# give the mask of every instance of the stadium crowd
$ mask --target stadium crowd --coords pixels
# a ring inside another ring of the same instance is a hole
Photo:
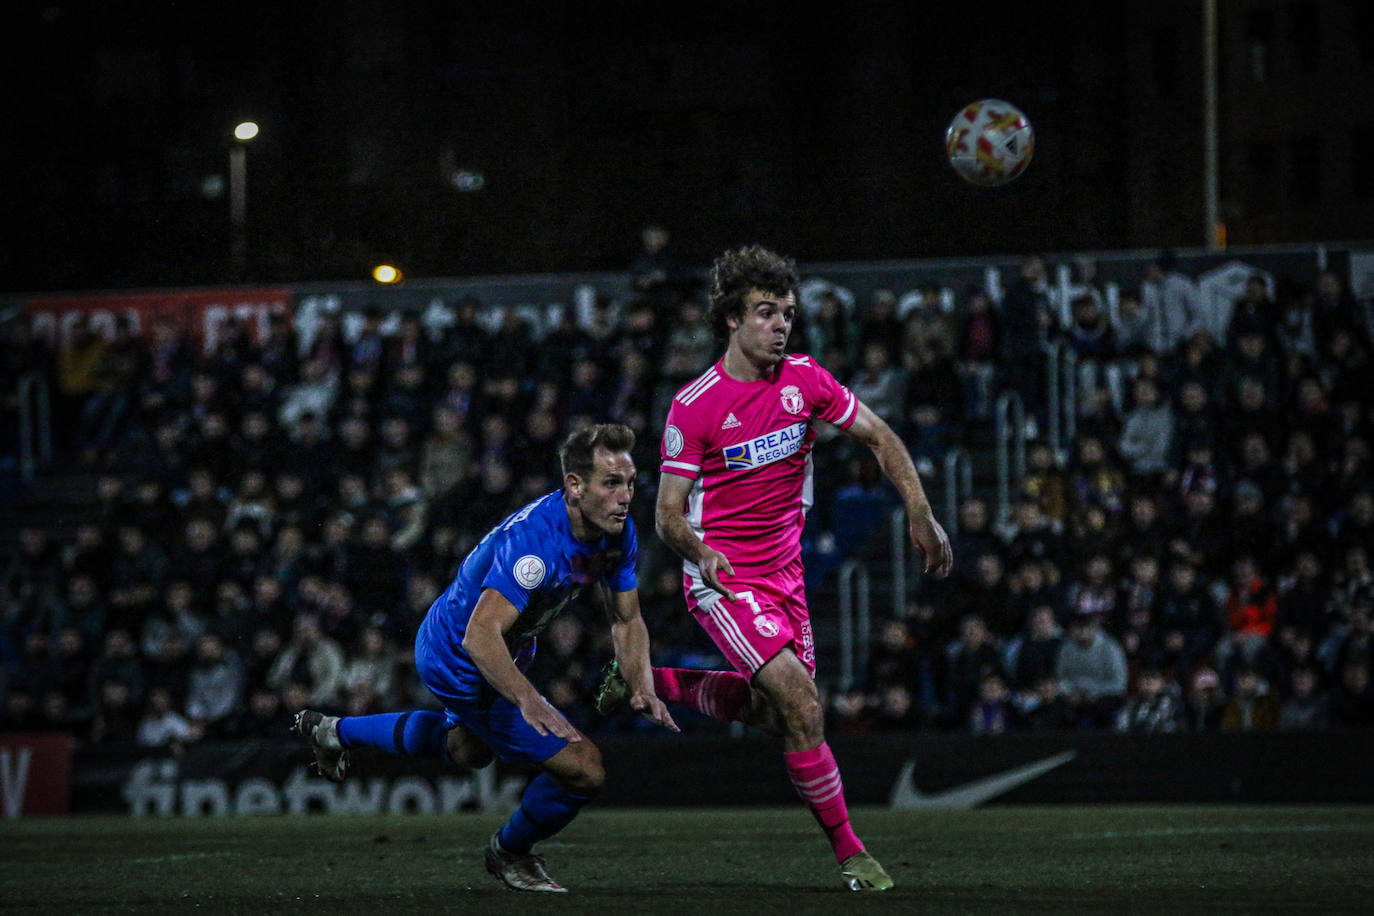
[[[415,678],[409,648],[417,624],[479,535],[511,510],[558,486],[557,443],[581,423],[613,419],[638,432],[640,588],[657,664],[723,667],[682,606],[677,565],[651,534],[659,434],[671,395],[715,358],[701,289],[681,272],[640,264],[635,294],[535,328],[512,311],[493,324],[471,298],[455,305],[453,324],[434,335],[417,314],[368,311],[350,332],[336,313],[306,336],[283,314],[261,336],[231,325],[206,353],[168,319],[142,333],[126,320],[108,338],[79,323],[59,347],[33,338],[23,319],[5,325],[4,390],[26,372],[43,372],[53,386],[60,471],[93,475],[95,496],[75,525],[26,526],[0,572],[1,731],[65,730],[92,744],[182,745],[199,740],[286,736],[293,710],[308,706],[352,715],[433,703]],[[996,392],[1014,388],[1028,406],[1029,467],[1006,514],[977,494],[959,504],[954,576],[918,582],[903,618],[879,621],[863,684],[824,686],[834,731],[935,728],[982,732],[1082,728],[1130,731],[1311,729],[1374,725],[1374,687],[1370,686],[1374,525],[1372,323],[1333,271],[1271,289],[1258,276],[1225,314],[1210,314],[1194,283],[1165,254],[1112,309],[1089,281],[1066,309],[1054,301],[1042,259],[1028,256],[1000,302],[980,288],[952,297],[937,286],[901,299],[885,291],[857,304],[833,287],[809,287],[791,346],[811,353],[904,436],[924,473],[940,467],[945,451],[989,425]],[[543,639],[532,677],[576,725],[605,730],[589,703],[610,648],[593,607],[562,615]],[[817,446],[818,504],[809,527],[825,535],[850,505],[880,505],[884,486],[872,458],[834,438]],[[1077,354],[1077,434],[1061,455],[1045,437],[1045,348],[1054,343]]]

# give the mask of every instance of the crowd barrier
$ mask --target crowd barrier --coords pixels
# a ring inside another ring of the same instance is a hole
[[[835,736],[830,743],[842,767],[849,803],[903,808],[967,808],[985,804],[1234,803],[1374,803],[1368,760],[1374,759],[1374,730],[1297,734],[1207,734],[1133,735],[1066,733],[983,736],[893,735]],[[408,759],[355,750],[347,782],[335,785],[308,772],[309,751],[295,741],[202,743],[179,755],[143,749],[72,749],[62,736],[0,736],[0,768],[6,816],[65,813],[117,813],[151,817],[308,813],[449,813],[510,810],[531,774],[529,769],[498,763],[479,771],[446,767],[435,760]],[[613,806],[788,805],[796,800],[773,739],[695,736],[611,738],[601,741],[608,781],[599,803]]]

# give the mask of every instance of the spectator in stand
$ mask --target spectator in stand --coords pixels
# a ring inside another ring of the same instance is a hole
[[[1101,439],[1090,434],[1078,438],[1076,458],[1069,472],[1070,508],[1077,512],[1089,507],[1099,507],[1111,517],[1119,517],[1123,510],[1127,481],[1122,470],[1109,455]]]
[[[966,722],[974,703],[979,696],[980,685],[987,674],[1004,675],[1001,655],[983,618],[976,614],[968,614],[959,623],[959,639],[947,647],[947,693],[944,705],[946,716],[951,724]]]
[[[1013,730],[1016,726],[1016,709],[1012,701],[1012,696],[1000,674],[988,673],[980,680],[977,699],[969,711],[968,723],[969,731],[975,734],[998,734]]]
[[[135,741],[140,747],[170,747],[177,750],[197,741],[203,736],[203,730],[176,711],[171,694],[166,688],[157,688],[149,692],[145,710],[136,730]]]
[[[1265,496],[1260,486],[1248,477],[1237,481],[1233,489],[1229,519],[1230,542],[1225,548],[1230,557],[1249,556],[1255,558],[1257,563],[1268,558],[1276,539],[1276,530],[1265,507]]]
[[[301,381],[286,388],[283,396],[278,418],[281,425],[287,429],[293,429],[307,415],[322,417],[328,415],[333,408],[339,389],[338,376],[331,371],[327,362],[319,358],[307,359],[302,368]]]
[[[1130,559],[1130,573],[1121,583],[1117,609],[1118,624],[1116,631],[1133,671],[1153,655],[1152,647],[1157,641],[1155,622],[1162,599],[1158,557],[1152,554],[1140,552]]]
[[[1034,693],[1024,698],[1021,703],[1021,719],[1031,732],[1063,731],[1075,728],[1078,722],[1077,713],[1064,694],[1058,677],[1052,674],[1043,677],[1036,683]]]
[[[1008,653],[1014,671],[1013,686],[1026,695],[1036,690],[1044,678],[1053,676],[1056,670],[1058,652],[1063,642],[1063,631],[1058,623],[1052,606],[1043,604],[1034,608],[1028,616],[1025,631],[1014,642]]]
[[[1192,675],[1187,698],[1185,730],[1201,734],[1219,731],[1222,713],[1227,702],[1218,673],[1211,667],[1201,666]]]
[[[1133,385],[1133,405],[1125,415],[1118,446],[1133,482],[1138,486],[1154,488],[1171,466],[1171,454],[1174,419],[1168,400],[1162,396],[1154,382],[1146,378],[1138,378]]]
[[[1068,476],[1059,465],[1053,450],[1046,441],[1030,442],[1027,454],[1027,473],[1022,482],[1022,490],[1026,495],[1035,499],[1044,515],[1053,523],[1061,527],[1067,520],[1070,494]]]
[[[135,743],[139,721],[139,709],[129,685],[115,676],[100,680],[96,689],[96,700],[88,734],[90,744],[114,747],[130,746]]]
[[[863,345],[863,367],[849,381],[849,387],[855,396],[865,403],[889,424],[895,427],[901,425],[905,414],[906,378],[901,368],[891,362],[889,343],[884,341],[868,340]]]
[[[1079,727],[1093,729],[1109,728],[1124,699],[1128,675],[1124,651],[1116,639],[1104,630],[1101,615],[1096,613],[1077,613],[1071,618],[1068,639],[1061,646],[1056,663],[1056,673],[1067,701],[1075,711]]]
[[[1057,333],[1057,323],[1050,300],[1048,276],[1043,257],[1035,254],[1022,259],[1017,279],[1009,286],[1002,304],[1004,386],[1013,389],[1020,395],[1028,417],[1039,425],[1045,404],[1044,392],[1045,348]]]
[[[289,732],[294,720],[293,714],[284,705],[280,694],[264,687],[253,687],[249,692],[247,707],[236,717],[231,730],[237,739],[277,740],[281,734]]]
[[[1226,521],[1217,508],[1216,492],[1204,485],[1191,488],[1184,493],[1181,515],[1173,528],[1168,546],[1168,556],[1173,559],[1185,559],[1209,577],[1220,577],[1227,574],[1231,537]]]
[[[1321,685],[1317,669],[1305,666],[1294,671],[1292,675],[1292,684],[1290,693],[1282,699],[1279,709],[1277,727],[1281,731],[1321,731],[1328,727],[1330,719],[1330,695]]]
[[[1339,671],[1339,678],[1332,707],[1332,720],[1334,724],[1345,727],[1366,727],[1374,725],[1374,687],[1371,683],[1370,672],[1370,660],[1368,655],[1347,658]]]
[[[395,468],[385,473],[382,483],[385,496],[384,510],[390,535],[389,545],[395,552],[404,553],[419,543],[426,529],[428,505],[423,491],[413,483],[410,473],[405,468]]]
[[[1117,363],[1128,379],[1134,375],[1134,361],[1145,352],[1154,352],[1155,347],[1161,340],[1161,329],[1157,327],[1152,315],[1145,310],[1138,293],[1124,289],[1120,294],[1117,311],[1112,318],[1112,328],[1121,361]]]
[[[1135,693],[1128,698],[1117,714],[1114,727],[1117,732],[1141,734],[1146,733],[1171,733],[1181,730],[1182,704],[1177,686],[1166,678],[1164,671],[1151,667],[1141,670]]]
[[[81,635],[81,639],[92,645],[101,640],[111,614],[100,594],[100,590],[89,575],[73,575],[67,583],[67,588],[62,600],[51,604],[49,608],[48,631],[54,633],[67,629],[74,630]],[[120,626],[125,625],[125,619],[120,619]],[[117,617],[126,618],[122,612]]]
[[[354,652],[349,656],[341,675],[342,685],[350,715],[366,715],[393,708],[400,702],[397,654],[394,646],[387,641],[380,627],[367,625],[362,630]]]
[[[1168,354],[1197,329],[1210,332],[1209,328],[1199,326],[1202,311],[1200,296],[1196,282],[1178,270],[1178,259],[1174,252],[1165,250],[1159,253],[1149,266],[1141,288],[1141,300],[1152,325],[1159,329],[1150,349],[1161,354]]]
[[[278,656],[267,676],[267,686],[280,692],[295,684],[304,685],[308,693],[309,705],[330,709],[339,708],[342,701],[343,677],[346,663],[343,651],[335,641],[324,635],[318,618],[309,614],[299,614],[295,621],[293,638]]]
[[[955,353],[958,371],[964,383],[964,398],[968,419],[976,421],[985,421],[990,417],[995,389],[996,363],[1003,347],[1000,316],[993,306],[990,298],[982,288],[974,288],[969,291],[966,308],[958,323],[955,339]]]
[[[102,648],[92,663],[88,678],[94,695],[102,684],[108,681],[117,681],[127,688],[130,702],[136,705],[142,703],[145,691],[145,680],[136,645],[129,631],[124,629],[110,629],[104,634]]]
[[[881,343],[888,351],[888,363],[892,365],[902,365],[901,351],[905,333],[904,323],[898,311],[897,297],[889,290],[878,290],[874,294],[868,308],[861,311],[857,318],[859,343],[864,347],[872,343]]]
[[[1190,672],[1198,662],[1209,655],[1224,631],[1222,611],[1204,582],[1199,579],[1197,567],[1186,559],[1179,558],[1170,563],[1167,583],[1162,591],[1155,615],[1155,641],[1148,654],[1152,664],[1177,676]]]
[[[1123,406],[1120,374],[1115,364],[1117,349],[1114,333],[1108,317],[1094,296],[1082,294],[1071,301],[1071,322],[1064,335],[1066,342],[1077,358],[1078,402],[1075,408],[1080,417],[1097,422],[1113,414],[1120,414]]]
[[[1234,561],[1226,599],[1226,610],[1231,648],[1240,666],[1252,666],[1259,663],[1273,629],[1277,614],[1277,598],[1272,587],[1262,574],[1254,558],[1249,555],[1240,555]]]
[[[432,412],[430,428],[421,448],[419,483],[431,502],[439,502],[450,497],[458,486],[472,474],[475,455],[475,442],[466,427],[466,415],[441,402]]]
[[[240,708],[244,698],[244,672],[236,651],[226,648],[221,638],[214,633],[207,633],[199,638],[194,664],[189,673],[185,710],[187,717],[197,723],[211,736],[227,737],[226,729],[232,717]]]
[[[1273,731],[1279,726],[1280,702],[1277,694],[1271,691],[1268,683],[1257,668],[1246,665],[1237,670],[1235,692],[1223,709],[1220,724],[1221,731],[1235,732]]]
[[[1263,274],[1254,274],[1247,278],[1243,294],[1236,299],[1227,325],[1225,342],[1228,347],[1237,348],[1243,336],[1249,333],[1256,333],[1270,342],[1275,342],[1275,330],[1279,324],[1279,310],[1270,297],[1268,284]]]
[[[990,553],[1002,557],[1005,553],[1005,546],[992,528],[989,508],[985,500],[975,495],[960,502],[958,512],[959,524],[951,539],[951,544],[955,558],[954,580],[976,581],[979,557]]]

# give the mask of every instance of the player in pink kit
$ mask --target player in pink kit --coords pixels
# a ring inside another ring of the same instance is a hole
[[[933,514],[907,450],[888,425],[810,357],[784,351],[797,310],[798,276],[793,261],[754,245],[723,254],[714,265],[710,315],[714,332],[727,343],[723,358],[678,393],[671,406],[662,440],[661,484],[655,511],[659,536],[684,559],[684,587],[689,609],[736,670],[654,669],[656,695],[720,719],[741,722],[782,737],[788,775],[829,838],[846,885],[853,890],[888,890],[893,882],[850,827],[840,773],[825,739],[823,709],[816,686],[814,645],[803,583],[800,537],[813,494],[810,452],[816,435],[813,420],[826,420],[871,448],[906,505],[912,540],[924,554],[926,572],[946,576],[952,564],[949,540]],[[628,694],[612,666],[597,701],[602,713],[613,711]]]

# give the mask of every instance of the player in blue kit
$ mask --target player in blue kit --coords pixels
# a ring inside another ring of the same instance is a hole
[[[640,612],[636,575],[637,539],[629,511],[634,486],[633,431],[619,424],[586,427],[569,436],[560,451],[565,486],[523,507],[490,531],[464,561],[455,580],[433,603],[416,636],[415,655],[419,676],[444,704],[445,713],[423,710],[340,718],[305,709],[296,714],[295,730],[311,744],[320,773],[337,782],[345,777],[349,747],[373,747],[395,754],[438,757],[469,766],[482,766],[492,758],[533,764],[542,771],[527,786],[518,809],[491,839],[485,853],[486,869],[514,890],[562,892],[566,889],[550,878],[531,846],[563,829],[600,790],[605,776],[599,750],[541,695],[524,674],[535,655],[536,637],[570,602],[591,599],[600,582],[611,590],[611,629],[617,663],[634,688],[631,706],[649,719],[674,731],[679,730],[653,689],[647,631]]]

